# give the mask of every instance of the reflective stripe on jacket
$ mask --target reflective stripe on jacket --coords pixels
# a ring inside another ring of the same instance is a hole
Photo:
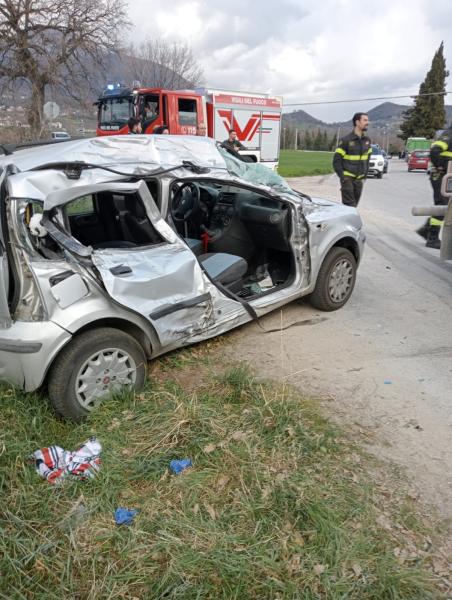
[[[339,144],[335,151],[333,161],[333,167],[336,173],[340,178],[347,177],[361,179],[365,177],[367,173],[369,163],[369,159],[372,151],[370,139],[364,135],[361,137],[352,132],[340,140]]]
[[[447,172],[448,165],[448,161],[452,160],[452,129],[448,129],[443,134],[440,139],[434,142],[433,143],[430,150],[430,158],[432,163],[435,168]]]

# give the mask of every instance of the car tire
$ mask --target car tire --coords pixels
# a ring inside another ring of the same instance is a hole
[[[377,174],[377,178],[380,179],[382,179],[383,175],[383,174],[382,172],[378,172]]]
[[[334,311],[344,306],[352,294],[356,279],[357,265],[356,259],[350,251],[345,248],[339,247],[333,247],[324,259],[319,271],[315,288],[313,292],[309,297],[310,303],[316,308],[323,311]]]
[[[147,360],[142,347],[132,336],[118,329],[105,327],[93,329],[77,335],[61,352],[52,365],[48,380],[48,392],[55,411],[64,418],[75,421],[81,421],[95,409],[110,394],[124,388],[140,389],[144,384],[146,376]]]

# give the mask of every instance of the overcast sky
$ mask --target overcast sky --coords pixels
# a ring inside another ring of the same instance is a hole
[[[375,0],[371,2],[352,0],[173,0],[130,0],[129,13],[133,24],[132,37],[135,42],[148,36],[184,41],[190,44],[204,70],[206,86],[246,91],[261,91],[283,96],[285,104],[408,94],[416,93],[430,65],[434,53],[443,39],[447,65],[452,72],[452,0]],[[300,107],[316,117],[328,121],[348,119],[354,111],[370,109],[384,100],[370,102]],[[401,104],[410,103],[409,98],[392,100]],[[445,102],[452,105],[452,93]],[[452,80],[446,88],[452,89]]]

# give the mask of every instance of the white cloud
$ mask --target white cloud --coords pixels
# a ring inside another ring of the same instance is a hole
[[[130,16],[134,24],[133,37],[135,41],[148,36],[182,40],[189,43],[204,69],[207,85],[231,89],[265,91],[282,95],[286,103],[408,94],[416,93],[438,46],[444,39],[446,60],[452,65],[452,40],[449,47],[452,2],[448,0],[379,0],[378,6],[374,3],[358,3],[354,0],[283,0],[276,4],[267,0],[230,0],[226,3],[218,0],[172,1],[170,7],[165,0],[154,0],[151,5],[143,0],[135,0],[130,6]],[[305,107],[312,115],[328,120],[344,119],[356,109],[370,108],[377,102]],[[399,99],[399,103],[408,103],[409,99]]]

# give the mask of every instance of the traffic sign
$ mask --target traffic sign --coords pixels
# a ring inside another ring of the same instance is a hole
[[[45,103],[43,108],[44,110],[44,114],[47,119],[55,119],[60,114],[60,110],[59,106],[56,102],[50,101],[46,103]]]

